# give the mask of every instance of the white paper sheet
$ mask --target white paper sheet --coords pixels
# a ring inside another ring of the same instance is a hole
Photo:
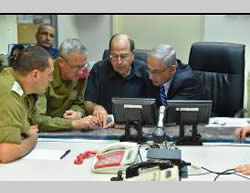
[[[205,127],[241,127],[250,126],[250,119],[248,118],[239,118],[223,117],[214,117],[209,119],[209,124]]]
[[[34,149],[27,155],[22,159],[36,159],[53,160],[60,160],[60,157],[64,154],[66,150],[59,150],[43,149],[36,149],[36,148]]]

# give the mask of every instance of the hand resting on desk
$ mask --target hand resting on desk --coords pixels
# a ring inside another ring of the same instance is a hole
[[[237,128],[235,129],[234,136],[235,140],[240,141],[244,141],[246,136],[249,134],[250,134],[250,126],[246,127]]]
[[[237,141],[241,141],[245,140],[245,138],[249,133],[250,135],[250,125],[249,127],[245,127],[237,128],[236,129],[234,133],[234,137]],[[250,164],[244,164],[246,165],[241,165],[236,167],[235,170],[240,173],[247,175],[250,175]]]
[[[97,117],[90,115],[88,116],[87,116],[83,118],[77,120],[73,120],[72,122],[72,126],[73,130],[91,129],[92,128],[99,124]]]
[[[114,123],[113,118],[112,118],[108,115],[106,110],[100,105],[96,105],[95,104],[94,109],[92,116],[93,114],[96,118],[97,116],[98,121],[100,126],[104,128],[109,128],[114,126]]]
[[[106,128],[114,127],[114,120],[113,122],[112,118],[108,117],[108,115],[105,109],[102,107],[98,105],[96,105],[94,110],[93,115],[92,115],[82,118],[82,114],[80,112],[72,111],[74,110],[69,110],[65,111],[64,115],[62,116],[66,119],[78,120],[80,121],[74,121],[72,124],[74,130],[82,130],[83,128],[86,129],[93,129],[97,127],[95,126]]]
[[[81,112],[77,112],[72,110],[69,110],[65,111],[65,112],[63,116],[63,118],[67,119],[78,120],[76,119],[81,119],[82,117],[82,116]]]
[[[250,164],[244,164],[246,165],[241,165],[236,167],[235,169],[236,171],[245,175],[250,175]]]

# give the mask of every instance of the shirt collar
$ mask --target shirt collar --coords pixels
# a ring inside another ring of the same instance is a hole
[[[173,76],[171,79],[163,84],[166,91],[167,90],[168,90],[170,86],[173,79]]]

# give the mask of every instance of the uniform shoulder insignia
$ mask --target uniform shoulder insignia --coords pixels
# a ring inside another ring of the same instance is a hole
[[[19,96],[23,96],[24,92],[20,85],[17,81],[15,81],[12,87],[11,91],[12,91],[16,92]]]

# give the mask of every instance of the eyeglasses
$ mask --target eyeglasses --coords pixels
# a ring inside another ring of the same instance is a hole
[[[70,69],[73,73],[77,73],[81,70],[85,70],[85,69],[89,70],[90,67],[88,62],[85,63],[80,65],[74,66],[70,65],[70,64],[63,56],[59,56],[62,58],[63,58],[63,59],[67,65],[68,65]]]
[[[165,68],[165,69],[161,71],[157,70],[151,71],[148,69],[148,73],[154,76],[159,76],[163,73],[168,70],[169,67]]]
[[[128,53],[126,54],[119,54],[121,55],[114,54],[110,54],[110,59],[113,61],[118,61],[119,57],[121,61],[125,61],[132,53]]]

